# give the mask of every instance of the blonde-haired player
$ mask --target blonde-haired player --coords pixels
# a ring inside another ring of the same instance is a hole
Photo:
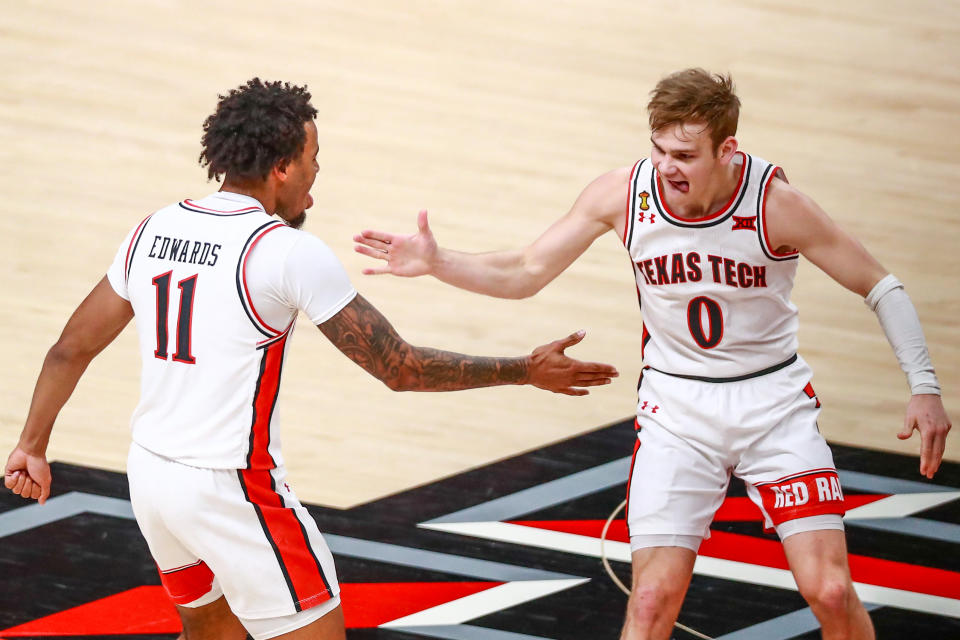
[[[738,150],[736,135],[740,103],[730,78],[691,68],[663,78],[654,89],[648,107],[653,149],[650,158],[602,175],[585,188],[569,212],[523,249],[471,255],[438,247],[423,211],[413,236],[366,230],[356,237],[358,252],[387,262],[364,273],[415,276],[429,274],[452,285],[491,296],[517,298],[533,295],[569,266],[599,236],[612,230],[622,239],[633,263],[644,322],[642,339],[644,371],[638,391],[636,454],[628,484],[628,523],[633,554],[633,584],[622,637],[631,640],[668,638],[690,581],[697,550],[724,495],[731,471],[746,482],[750,496],[763,512],[766,525],[777,529],[800,591],[818,619],[825,639],[874,638],[872,623],[854,591],[848,566],[842,520],[843,498],[832,456],[815,425],[820,406],[810,382],[811,370],[797,354],[797,313],[789,298],[800,254],[861,297],[877,315],[907,377],[912,393],[900,439],[919,429],[922,438],[920,473],[931,478],[939,466],[950,426],[916,312],[901,283],[878,263],[861,244],[837,226],[814,201],[790,185],[780,167]]]

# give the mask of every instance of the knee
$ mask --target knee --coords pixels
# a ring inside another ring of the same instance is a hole
[[[801,590],[801,594],[815,612],[821,612],[828,615],[844,615],[849,611],[851,601],[856,597],[851,582],[844,578],[824,578]]]
[[[636,622],[651,625],[670,612],[677,608],[677,601],[682,599],[684,594],[683,590],[666,583],[658,583],[654,584],[641,584],[635,585],[628,602],[629,614]]]

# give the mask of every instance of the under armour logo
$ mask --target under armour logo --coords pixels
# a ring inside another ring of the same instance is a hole
[[[746,217],[736,216],[732,216],[734,223],[732,230],[750,230],[755,231],[757,230],[755,225],[756,221],[756,216]]]
[[[640,408],[641,411],[646,411],[649,404],[649,402],[644,400]],[[655,414],[660,407],[658,405],[654,405],[650,410],[650,413],[654,413]]]
[[[647,219],[646,215],[642,212],[641,212],[638,217],[639,222],[643,222]],[[655,221],[655,214],[651,213],[650,215],[649,213],[649,221],[652,225]]]
[[[284,486],[288,492],[291,491],[291,490],[288,484],[285,481]]]

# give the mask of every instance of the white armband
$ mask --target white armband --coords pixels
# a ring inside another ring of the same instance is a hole
[[[894,276],[889,274],[876,284],[866,297],[865,302],[876,314],[887,338],[893,349],[901,368],[905,372],[912,394],[933,394],[940,395],[941,391],[929,354],[924,335],[915,308],[905,290],[903,284]]]

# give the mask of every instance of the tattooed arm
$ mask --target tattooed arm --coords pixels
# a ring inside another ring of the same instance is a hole
[[[564,349],[577,343],[583,338],[583,331],[537,348],[529,356],[510,358],[479,357],[411,345],[402,338],[383,315],[361,296],[357,297],[334,316],[318,326],[324,335],[348,357],[394,391],[449,391],[508,384],[529,384],[544,389],[569,395],[586,395],[588,391],[582,388],[607,384],[618,374],[611,365],[583,362],[564,356]]]

